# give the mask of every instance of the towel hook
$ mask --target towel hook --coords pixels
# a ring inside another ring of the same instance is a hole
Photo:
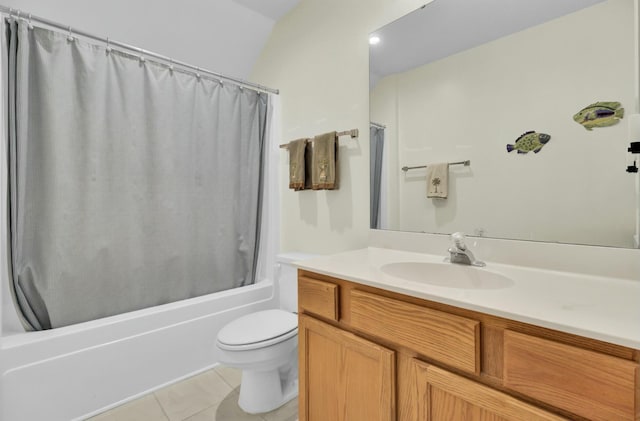
[[[67,41],[69,42],[73,42],[75,40],[72,33],[72,29],[71,26],[68,26],[68,34]]]

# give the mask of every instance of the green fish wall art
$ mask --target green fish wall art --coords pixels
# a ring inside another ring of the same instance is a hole
[[[585,129],[590,131],[595,127],[603,127],[612,126],[618,123],[624,116],[624,110],[619,102],[596,102],[584,108],[573,116],[574,121],[582,125]]]
[[[515,144],[506,144],[507,153],[516,150],[518,154],[525,154],[532,151],[537,154],[549,141],[551,137],[550,135],[542,133],[538,133],[534,131],[528,131],[520,136],[515,142]]]

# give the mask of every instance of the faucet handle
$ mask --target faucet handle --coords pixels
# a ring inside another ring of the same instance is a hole
[[[460,232],[456,232],[450,235],[451,239],[456,247],[461,250],[466,250],[466,246],[465,241],[466,239],[464,233]]]

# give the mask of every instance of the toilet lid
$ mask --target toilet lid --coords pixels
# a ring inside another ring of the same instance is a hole
[[[217,339],[220,344],[231,346],[239,346],[253,344],[268,341],[283,336],[290,337],[287,334],[297,330],[297,315],[280,309],[273,309],[252,313],[241,317],[231,322],[222,328],[219,333]]]

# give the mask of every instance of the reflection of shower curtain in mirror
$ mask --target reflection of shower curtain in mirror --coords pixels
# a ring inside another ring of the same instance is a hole
[[[370,228],[374,229],[382,227],[380,225],[382,177],[384,140],[384,129],[371,125],[370,128]]]
[[[28,29],[27,22],[8,22],[9,103],[11,258],[16,298],[26,320],[36,329],[54,328],[254,283],[260,215],[261,173],[268,95],[188,74],[117,51],[106,52],[104,48],[42,28]]]

